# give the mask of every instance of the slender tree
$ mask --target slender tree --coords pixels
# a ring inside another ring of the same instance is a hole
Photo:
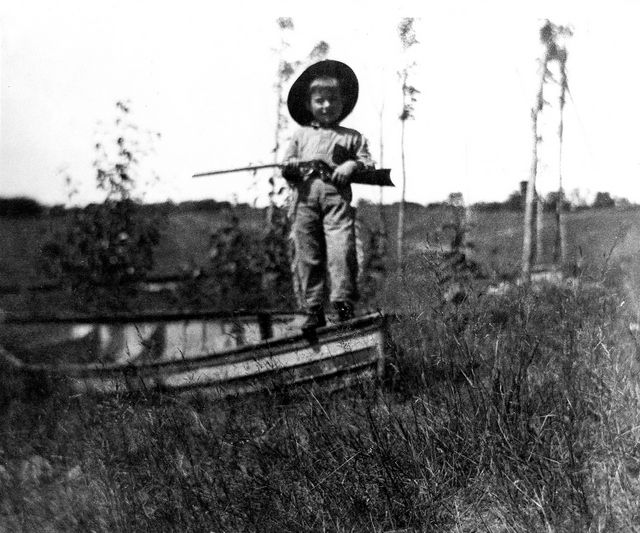
[[[535,190],[538,165],[538,144],[542,140],[538,132],[538,120],[544,106],[544,87],[547,80],[552,78],[548,66],[551,61],[558,61],[562,57],[566,57],[566,52],[558,43],[559,37],[572,34],[568,28],[556,25],[547,20],[540,30],[540,39],[545,48],[541,64],[539,86],[534,105],[531,112],[532,120],[532,133],[533,141],[531,170],[527,189],[525,209],[522,264],[522,279],[525,284],[529,284],[531,276],[533,215],[533,203],[536,195]],[[542,244],[541,233],[542,228],[541,215],[537,223],[538,233],[536,252],[536,257],[540,257]]]
[[[279,46],[276,50],[278,57],[278,64],[276,82],[275,86],[277,99],[275,128],[274,131],[274,145],[272,150],[274,163],[279,163],[282,132],[286,129],[288,121],[284,108],[284,88],[287,83],[295,71],[296,65],[285,59],[285,53],[290,45],[287,38],[288,33],[294,30],[294,24],[292,19],[288,17],[280,17],[276,21],[281,33],[281,38]],[[273,174],[269,180],[270,187],[269,196],[269,205],[267,211],[267,223],[270,228],[274,225],[277,210],[276,199],[280,192],[277,188],[277,179],[280,175],[275,169]]]
[[[379,231],[381,252],[386,256],[388,240],[387,227],[387,222],[384,209],[384,187],[380,186],[379,189],[378,210],[379,220]],[[379,164],[380,168],[384,168],[384,124],[383,119],[384,105],[384,101],[383,101],[380,108],[379,119]]]
[[[543,243],[544,221],[544,200],[541,194],[534,190],[535,193],[536,216],[535,228],[536,232],[536,242],[533,252],[534,264],[541,264],[543,260]]]
[[[402,110],[399,118],[401,122],[401,158],[402,182],[401,197],[398,214],[397,245],[397,256],[398,264],[401,265],[403,260],[404,236],[405,202],[406,188],[406,166],[405,137],[406,121],[410,119],[414,118],[414,105],[416,100],[416,96],[419,92],[410,82],[410,73],[416,62],[411,62],[406,64],[399,74],[402,84]],[[414,27],[415,19],[411,17],[407,17],[402,19],[398,26],[398,31],[402,47],[405,53],[412,47],[418,43],[416,36]]]
[[[532,125],[532,159],[528,184],[526,193],[523,240],[522,271],[522,278],[524,283],[530,283],[532,251],[532,238],[533,206],[535,194],[538,160],[538,144],[540,140],[538,132],[538,119],[544,105],[543,93],[545,80],[548,74],[547,61],[548,52],[546,50],[540,65],[540,74],[538,90],[536,96],[535,103],[531,111]]]
[[[559,100],[560,114],[560,118],[558,130],[559,144],[558,195],[557,193],[555,210],[556,224],[556,233],[554,251],[554,261],[566,264],[566,222],[564,214],[564,195],[562,171],[563,142],[564,126],[564,108],[566,100],[566,92],[568,88],[567,74],[566,70],[567,54],[567,50],[563,48],[558,50],[558,60],[560,64],[560,95]]]
[[[380,107],[379,114],[379,164],[382,169],[384,166],[384,100],[383,100]],[[379,204],[380,208],[383,204],[384,198],[384,187],[380,186],[379,189]]]

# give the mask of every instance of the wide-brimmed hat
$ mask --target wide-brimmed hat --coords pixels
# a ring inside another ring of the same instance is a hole
[[[313,121],[314,117],[307,107],[309,100],[309,86],[314,79],[325,76],[336,78],[339,84],[343,102],[343,109],[338,121],[341,121],[352,112],[358,99],[359,85],[356,75],[348,65],[339,61],[331,60],[323,60],[312,65],[303,71],[291,87],[288,95],[287,104],[290,115],[299,125],[308,125]]]

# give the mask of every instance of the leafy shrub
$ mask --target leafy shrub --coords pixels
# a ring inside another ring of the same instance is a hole
[[[160,231],[158,225],[153,221],[136,213],[136,205],[131,199],[117,201],[108,200],[98,205],[93,204],[73,214],[70,219],[65,234],[45,245],[42,252],[47,262],[50,275],[61,278],[64,284],[80,297],[86,303],[105,304],[109,307],[121,307],[126,305],[126,298],[136,292],[135,283],[144,279],[153,267],[153,249],[159,243]]]
[[[65,232],[57,235],[43,247],[42,254],[45,272],[61,280],[78,299],[78,304],[85,308],[103,307],[116,308],[126,307],[131,296],[137,292],[136,282],[143,280],[153,267],[153,252],[160,239],[160,218],[143,211],[141,204],[134,196],[136,182],[139,178],[140,157],[147,153],[140,138],[140,133],[128,118],[130,111],[128,104],[118,101],[114,143],[100,142],[95,145],[96,155],[93,165],[96,170],[96,182],[98,189],[105,191],[107,198],[100,204],[91,204],[82,209],[72,210]]]
[[[281,209],[276,212],[277,216],[272,216],[272,224],[261,231],[245,227],[240,222],[240,216],[235,209],[229,212],[227,223],[212,233],[209,242],[209,261],[198,270],[200,274],[182,286],[178,296],[179,303],[186,307],[207,306],[222,310],[230,310],[266,308],[279,309],[291,309],[295,308],[289,256],[288,223]]]

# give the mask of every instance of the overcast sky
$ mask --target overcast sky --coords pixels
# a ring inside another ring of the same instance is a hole
[[[275,18],[290,15],[296,28],[287,34],[289,59],[303,59],[320,39],[330,43],[330,57],[350,64],[360,79],[360,101],[343,125],[357,128],[369,139],[374,157],[380,159],[380,132],[384,143],[384,166],[391,168],[394,182],[401,184],[400,127],[401,92],[397,72],[408,58],[416,61],[411,80],[420,91],[413,121],[407,122],[407,199],[424,204],[445,199],[450,192],[460,191],[468,201],[504,200],[528,176],[531,163],[531,109],[536,91],[541,50],[537,32],[546,19],[572,27],[574,34],[567,42],[570,95],[566,108],[562,172],[567,191],[578,188],[587,196],[602,190],[640,202],[640,61],[639,2],[531,1],[372,2],[351,0],[303,2],[121,1],[19,1],[0,6],[1,41],[0,196],[28,195],[49,204],[67,201],[64,173],[70,175],[79,191],[73,201],[82,203],[99,198],[91,165],[96,134],[114,121],[116,100],[130,99],[133,119],[140,128],[162,134],[148,163],[159,175],[160,181],[139,191],[150,201],[210,198],[264,203],[266,175],[241,174],[192,180],[193,173],[272,160],[276,99],[274,88],[281,34]],[[551,84],[547,96],[550,104],[542,122],[540,188],[547,192],[558,186],[557,91]],[[417,44],[410,58],[403,57],[397,34],[397,23],[405,16],[417,17]],[[379,190],[356,185],[355,196],[376,200]],[[400,188],[385,191],[385,201],[398,200]]]

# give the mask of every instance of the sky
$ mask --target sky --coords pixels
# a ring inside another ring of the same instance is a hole
[[[567,40],[569,96],[565,109],[561,174],[566,191],[589,200],[599,190],[640,203],[640,100],[640,71],[636,55],[640,52],[640,1],[480,1],[476,0],[383,2],[354,0],[302,2],[128,1],[25,0],[0,6],[0,197],[29,196],[47,204],[100,201],[93,166],[96,141],[112,137],[116,101],[128,100],[138,130],[160,133],[142,164],[138,193],[145,201],[179,201],[208,198],[263,204],[267,201],[269,171],[193,179],[192,173],[272,162],[277,104],[275,85],[279,58],[305,61],[314,45],[322,39],[330,45],[329,57],[348,63],[360,78],[360,97],[355,110],[342,124],[358,129],[368,138],[374,158],[391,172],[397,188],[383,190],[385,203],[399,200],[402,178],[400,139],[402,95],[398,71],[412,62],[409,82],[419,90],[413,120],[406,121],[406,199],[423,204],[445,200],[450,192],[462,192],[467,202],[505,200],[530,173],[532,144],[531,112],[539,82],[539,62],[542,52],[538,32],[545,20],[572,27],[573,35]],[[540,123],[539,188],[544,194],[558,188],[559,167],[557,86],[550,82],[544,95],[548,102]],[[396,29],[402,17],[415,17],[418,43],[408,51],[402,50]],[[283,33],[276,24],[277,17],[292,17],[295,29],[284,33],[289,46],[279,55]],[[378,201],[379,188],[356,185],[353,197]]]

